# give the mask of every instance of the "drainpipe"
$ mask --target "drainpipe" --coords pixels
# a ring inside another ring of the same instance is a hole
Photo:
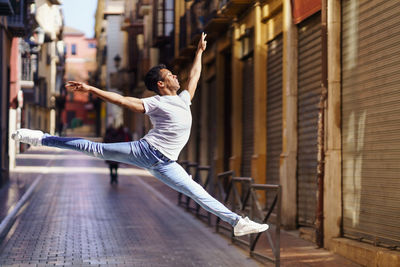
[[[328,74],[327,67],[327,49],[328,51],[327,42],[327,0],[322,0],[321,15],[321,52],[322,62],[321,85],[321,92],[319,104],[318,121],[318,155],[317,178],[317,200],[316,223],[316,239],[318,247],[323,247],[324,241],[323,237],[324,230],[323,219],[324,209],[323,211],[324,203],[323,201],[324,197],[324,174],[325,162],[324,143],[325,115],[325,111],[327,95],[327,78]]]

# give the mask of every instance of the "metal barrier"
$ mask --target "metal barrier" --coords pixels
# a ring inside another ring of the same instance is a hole
[[[247,200],[248,196],[244,197],[248,191],[251,185],[254,182],[252,178],[248,177],[232,177],[231,182],[230,191],[233,194],[231,202],[232,211],[233,211],[244,217],[247,215],[252,219],[254,219],[252,206],[246,204],[249,204]],[[242,240],[246,237],[236,237],[233,235],[232,239],[234,243],[235,242],[243,244],[243,245],[250,246],[252,239],[253,235],[247,236],[249,240]],[[229,203],[229,191],[228,193],[228,205]]]
[[[269,208],[268,206],[267,212],[262,221],[263,223],[267,223],[274,209],[276,209],[275,236],[275,243],[272,239],[269,231],[265,232],[267,236],[268,241],[274,256],[274,258],[259,253],[254,250],[260,237],[264,233],[258,233],[255,238],[251,241],[250,248],[250,256],[257,256],[275,262],[276,267],[280,265],[280,236],[281,214],[281,185],[261,184],[252,184],[249,189],[245,200],[243,205],[245,206],[249,201],[253,203],[252,207],[255,207],[257,212],[261,214],[263,213],[256,194],[256,190],[271,191],[275,193],[274,199]]]
[[[269,220],[274,210],[275,210],[276,219],[275,224],[275,243],[273,240],[269,231],[250,236],[249,242],[236,237],[233,234],[233,228],[220,224],[221,220],[217,217],[215,228],[217,233],[221,228],[231,232],[231,236],[232,242],[240,243],[249,246],[251,256],[261,257],[262,258],[274,262],[276,266],[280,266],[280,235],[281,213],[281,185],[259,184],[254,184],[252,178],[246,177],[234,177],[234,171],[228,171],[217,175],[217,187],[219,194],[219,198],[225,205],[230,206],[233,211],[238,211],[241,215],[246,214],[252,219],[254,219],[257,212],[258,217],[263,218],[262,223],[268,223]],[[256,252],[255,249],[260,236],[265,233],[274,257],[272,257]],[[267,207],[267,211],[265,215],[263,209],[258,200],[256,192],[260,190],[270,192],[274,194],[273,201],[269,207]],[[247,190],[243,190],[244,184],[247,184]],[[237,188],[240,183],[243,188]]]
[[[215,227],[217,233],[221,228],[230,232],[232,242],[240,243],[249,247],[250,256],[255,257],[259,257],[274,262],[276,266],[280,266],[280,235],[281,213],[281,186],[269,184],[254,184],[252,177],[235,177],[235,171],[227,171],[217,175],[217,181],[215,185],[217,189],[217,197],[222,203],[231,208],[231,210],[243,216],[246,215],[253,220],[257,217],[262,219],[262,223],[269,223],[272,214],[275,210],[276,221],[275,219],[275,238],[272,238],[271,231],[250,235],[249,241],[238,238],[234,236],[232,227],[221,224],[221,220],[217,216]],[[196,163],[185,161],[179,162],[186,170],[189,174],[193,173],[190,169],[195,168],[194,180],[207,190],[212,175],[209,166],[200,166]],[[200,207],[197,203],[194,209],[190,207],[190,199],[188,196],[185,202],[181,200],[183,194],[179,193],[178,198],[178,205],[183,205],[188,211],[195,211],[196,216],[207,218],[209,226],[211,223],[211,215],[208,211],[206,216],[199,213]],[[273,257],[254,251],[258,243],[262,234],[265,234],[272,251]],[[274,194],[272,204],[264,209],[258,200],[257,191],[264,191],[268,194]],[[201,173],[207,171],[207,179],[202,184]]]

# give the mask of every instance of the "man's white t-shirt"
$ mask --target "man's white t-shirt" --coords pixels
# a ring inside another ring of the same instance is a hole
[[[189,139],[192,120],[190,106],[191,104],[190,95],[187,90],[183,90],[179,95],[172,96],[168,95],[160,96],[158,95],[142,99],[146,114],[150,117],[153,127],[143,138],[150,144],[171,160],[177,160],[179,155],[179,154]]]

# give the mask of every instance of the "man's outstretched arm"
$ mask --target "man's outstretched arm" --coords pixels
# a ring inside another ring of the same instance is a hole
[[[131,97],[125,97],[119,94],[113,92],[105,91],[81,82],[68,81],[66,85],[67,89],[78,92],[87,92],[99,97],[105,101],[115,104],[122,107],[127,108],[135,112],[144,113],[145,111],[142,99]]]
[[[191,98],[192,99],[195,93],[200,76],[202,67],[202,61],[201,63],[202,53],[205,51],[206,47],[207,41],[205,41],[206,34],[202,32],[201,38],[198,45],[193,65],[191,69],[189,74],[188,85],[187,90],[189,91]]]

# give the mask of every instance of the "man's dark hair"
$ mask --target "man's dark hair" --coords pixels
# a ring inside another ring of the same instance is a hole
[[[157,82],[163,80],[160,70],[162,69],[166,69],[166,67],[164,64],[160,64],[158,65],[153,67],[149,70],[145,76],[144,81],[147,88],[147,89],[156,93],[159,95],[160,93],[158,89],[158,87]]]

